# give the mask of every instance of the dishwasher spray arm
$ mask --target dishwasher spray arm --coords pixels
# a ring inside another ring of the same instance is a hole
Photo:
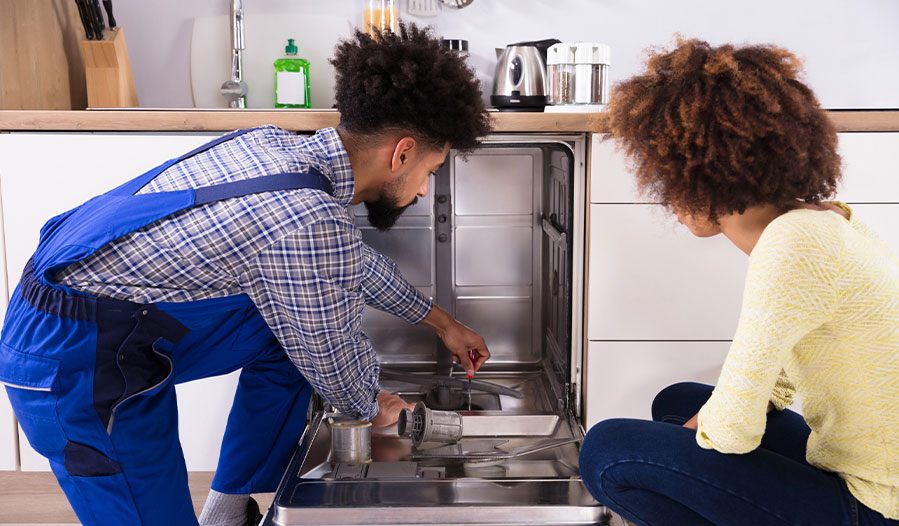
[[[485,381],[470,379],[459,379],[448,376],[426,376],[409,373],[403,373],[381,369],[380,374],[382,378],[400,381],[432,387],[441,387],[441,386],[466,390],[470,387],[473,390],[500,395],[505,395],[520,399],[526,396],[519,391],[497,384]]]

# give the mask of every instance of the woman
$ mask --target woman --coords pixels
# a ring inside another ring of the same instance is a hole
[[[675,50],[651,55],[647,71],[616,86],[609,113],[612,133],[634,162],[639,187],[672,211],[697,237],[723,234],[750,257],[739,324],[716,387],[679,383],[660,392],[652,406],[653,422],[617,418],[598,423],[584,440],[580,463],[584,482],[596,498],[633,523],[653,525],[696,524],[834,524],[899,524],[899,257],[844,204],[824,201],[834,193],[841,174],[835,130],[810,89],[798,80],[801,62],[788,51],[771,46],[713,47],[704,41],[679,41]],[[786,409],[796,392],[803,398],[803,416]]]

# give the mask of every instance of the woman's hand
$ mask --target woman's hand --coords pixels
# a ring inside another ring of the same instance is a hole
[[[414,409],[414,404],[408,404],[400,397],[387,391],[381,390],[377,398],[379,406],[379,413],[371,421],[372,425],[378,427],[382,427],[391,425],[397,422],[399,414],[403,409]]]
[[[491,357],[483,337],[468,327],[460,323],[438,306],[434,305],[431,311],[422,323],[435,329],[447,348],[452,352],[454,362],[461,364],[468,376],[474,376],[475,372]]]
[[[690,429],[697,430],[698,426],[698,413],[697,413],[682,426]],[[773,403],[769,401],[766,412],[769,413],[775,409]]]
[[[682,426],[693,430],[697,430],[698,424],[698,413],[697,413],[684,424]]]

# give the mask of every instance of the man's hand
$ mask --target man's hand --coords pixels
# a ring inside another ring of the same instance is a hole
[[[461,364],[468,376],[474,376],[475,372],[490,358],[490,353],[483,338],[477,333],[468,327],[460,323],[445,311],[435,304],[428,315],[422,323],[435,329],[447,348],[452,352],[454,362]],[[469,351],[476,351],[476,357],[473,361],[469,356]]]
[[[377,399],[379,406],[379,413],[371,421],[372,425],[378,427],[388,426],[397,422],[399,414],[402,410],[407,408],[411,410],[414,409],[414,404],[408,404],[397,395],[382,390],[378,395]]]

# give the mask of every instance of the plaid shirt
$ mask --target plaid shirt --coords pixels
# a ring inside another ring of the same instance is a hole
[[[335,196],[309,189],[276,191],[233,198],[183,210],[110,243],[91,256],[64,269],[55,276],[58,282],[83,292],[141,303],[183,302],[245,294],[250,297],[300,372],[329,403],[345,414],[370,420],[378,413],[379,370],[374,349],[360,326],[366,303],[417,325],[429,313],[432,303],[401,276],[394,262],[363,243],[348,209],[355,185],[348,155],[335,129],[324,129],[310,137],[301,137],[273,126],[266,125],[174,165],[156,177],[140,193],[191,188],[285,172],[302,172],[313,166],[333,182]]]

